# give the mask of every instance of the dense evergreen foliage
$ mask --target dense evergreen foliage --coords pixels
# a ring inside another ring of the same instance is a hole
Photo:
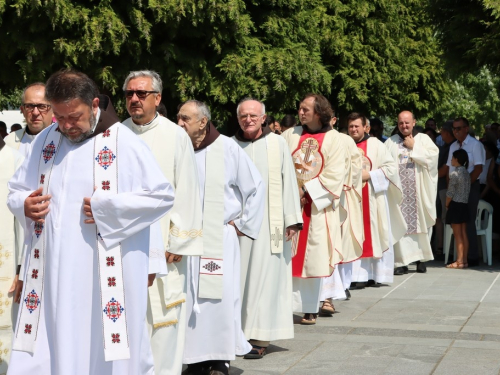
[[[341,116],[354,109],[372,115],[395,115],[400,109],[412,109],[417,115],[426,116],[444,105],[453,86],[444,67],[442,50],[436,35],[444,36],[445,31],[437,33],[436,25],[445,28],[445,24],[433,18],[430,12],[446,2],[450,11],[461,2],[449,0],[422,1],[418,0],[248,0],[125,0],[0,0],[0,48],[3,52],[0,73],[0,93],[8,93],[33,81],[44,80],[57,69],[70,66],[88,73],[112,97],[120,112],[124,115],[122,83],[129,70],[150,69],[158,71],[164,80],[163,100],[173,118],[178,103],[191,97],[209,102],[216,124],[222,127],[232,117],[238,100],[249,95],[265,100],[269,112],[279,114],[294,111],[301,96],[310,91],[322,93],[329,97]],[[482,15],[490,5],[485,5],[477,15],[477,20],[485,30],[489,27],[481,23]],[[488,21],[496,20],[498,9],[490,8]],[[12,96],[3,96],[0,105],[14,101]],[[469,46],[476,42],[468,40]],[[451,54],[451,45],[446,51]]]

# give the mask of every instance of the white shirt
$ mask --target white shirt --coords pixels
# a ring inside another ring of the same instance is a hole
[[[451,161],[453,154],[453,152],[461,148],[463,149],[467,151],[469,159],[468,172],[471,173],[476,165],[485,165],[486,154],[484,147],[481,142],[474,138],[469,135],[467,135],[466,139],[462,143],[461,147],[457,141],[453,142],[450,147],[448,159],[447,164],[449,167],[449,175],[456,169],[451,165]]]

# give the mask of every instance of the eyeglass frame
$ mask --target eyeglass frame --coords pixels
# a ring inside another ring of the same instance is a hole
[[[159,92],[158,91],[138,90],[124,90],[124,94],[127,100],[128,99],[132,99],[135,93],[138,99],[143,100],[144,100],[151,94],[159,94]],[[131,92],[131,96],[130,94]]]
[[[452,132],[458,132],[462,130],[464,128],[468,126],[463,125],[465,126],[460,126],[456,127],[452,126]]]
[[[37,108],[40,113],[46,113],[51,110],[51,106],[50,104],[42,103],[22,103],[21,105],[26,111],[30,113],[32,112]],[[41,109],[40,106],[46,106],[46,109]]]
[[[259,118],[264,116],[265,114],[258,115],[252,114],[248,114],[244,115],[239,115],[237,116],[238,120],[243,121],[245,121],[250,115],[250,119],[253,121],[255,121],[259,119]],[[252,118],[253,116],[257,116],[253,118]]]

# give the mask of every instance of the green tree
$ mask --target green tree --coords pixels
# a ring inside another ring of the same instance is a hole
[[[74,67],[89,74],[114,101],[124,115],[121,85],[130,70],[153,69],[159,72],[164,81],[163,100],[170,114],[174,114],[179,101],[195,97],[208,103],[213,111],[216,124],[225,124],[234,113],[236,101],[250,94],[265,100],[269,111],[277,114],[295,111],[297,102],[308,91],[324,93],[343,113],[359,109],[370,114],[395,112],[403,107],[424,111],[438,102],[446,90],[439,50],[428,22],[426,2],[415,0],[270,0],[266,1],[218,0],[133,0],[129,1],[107,0],[0,0],[0,45],[3,55],[0,72],[0,90],[4,92],[37,80],[44,80],[53,72],[63,67]]]

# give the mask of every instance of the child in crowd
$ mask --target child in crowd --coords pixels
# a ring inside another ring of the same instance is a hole
[[[467,206],[471,183],[469,174],[467,170],[469,161],[467,152],[463,149],[459,149],[452,153],[451,163],[456,169],[451,173],[447,193],[446,206],[448,210],[446,217],[446,224],[451,224],[455,240],[457,255],[456,261],[446,266],[448,268],[459,269],[468,268],[467,256],[469,245],[466,230],[466,224],[469,216]]]

